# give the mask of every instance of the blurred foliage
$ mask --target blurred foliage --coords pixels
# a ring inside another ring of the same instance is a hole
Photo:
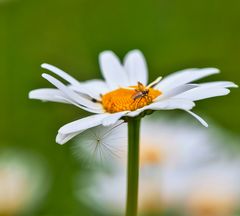
[[[1,148],[5,146],[15,146],[37,152],[43,156],[49,165],[53,180],[53,186],[43,205],[39,210],[38,215],[96,215],[88,209],[80,205],[74,197],[73,178],[79,168],[70,151],[71,145],[59,146],[54,141],[57,130],[63,124],[79,118],[86,115],[86,113],[72,106],[50,103],[46,104],[38,101],[30,101],[27,96],[31,89],[50,86],[40,75],[43,71],[39,65],[44,62],[50,63],[63,69],[80,80],[100,78],[100,74],[97,57],[102,50],[111,49],[122,57],[127,51],[137,48],[143,51],[148,61],[151,80],[160,75],[164,75],[177,70],[190,67],[216,67],[221,69],[222,73],[208,80],[231,80],[239,84],[240,78],[239,60],[240,56],[240,1],[212,0],[193,1],[187,0],[112,1],[108,0],[99,1],[85,0],[1,0],[0,5],[0,91],[1,101],[0,112]],[[239,90],[232,90],[231,94],[227,97],[208,100],[198,103],[197,112],[205,116],[209,116],[224,127],[236,133],[240,133],[239,116]]]

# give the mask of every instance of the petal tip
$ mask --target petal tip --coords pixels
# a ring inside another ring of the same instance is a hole
[[[125,61],[126,63],[127,59],[132,59],[130,60],[137,59],[142,59],[140,60],[145,61],[145,58],[143,52],[137,49],[135,49],[130,51],[126,54],[126,55],[124,59],[124,63]]]
[[[42,73],[41,76],[46,79],[49,75],[46,73]]]
[[[44,63],[42,63],[41,66],[41,68],[47,69],[49,65],[50,64]]]
[[[55,140],[57,144],[62,145],[64,145],[66,143],[63,138],[63,135],[60,133],[58,133]]]
[[[28,94],[28,98],[30,99],[34,99],[33,95],[35,94],[33,94],[34,90],[30,91]]]
[[[143,55],[142,51],[138,49],[134,49],[130,51],[129,50],[128,54],[134,54],[139,55]]]
[[[231,92],[230,91],[229,89],[225,89],[225,95],[227,95]]]
[[[211,67],[209,69],[217,71],[215,72],[220,72],[220,69],[219,68]]]
[[[101,52],[100,52],[99,56],[100,60],[102,58],[108,57],[116,54],[112,51],[110,50],[105,50]]]
[[[234,83],[232,84],[232,88],[238,88],[240,86]]]
[[[201,70],[206,70],[210,71],[214,74],[216,74],[220,73],[220,69],[212,67],[206,67],[208,68],[204,68]]]

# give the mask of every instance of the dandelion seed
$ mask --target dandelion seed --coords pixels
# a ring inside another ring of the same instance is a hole
[[[87,164],[97,163],[101,163],[106,164],[106,162],[121,159],[125,157],[126,152],[127,134],[126,125],[123,121],[119,123],[112,126],[103,127],[105,126],[98,126],[90,129],[82,133],[81,136],[77,137],[74,143],[73,147],[73,151],[76,156],[83,162]]]

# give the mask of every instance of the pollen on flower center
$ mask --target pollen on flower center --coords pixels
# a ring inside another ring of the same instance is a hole
[[[158,97],[161,93],[160,91],[152,88],[148,88],[143,85],[144,84],[138,83],[138,86],[131,86],[128,88],[120,88],[103,95],[102,98],[102,104],[105,110],[110,113],[114,113],[124,111],[133,111],[137,109],[141,108],[152,103],[154,99]]]

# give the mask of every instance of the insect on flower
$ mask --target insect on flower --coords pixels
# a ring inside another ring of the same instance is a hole
[[[138,82],[138,86],[135,90],[135,92],[133,96],[132,97],[133,101],[134,99],[134,103],[137,99],[138,101],[137,100],[137,105],[138,107],[141,102],[143,98],[144,99],[145,99],[147,104],[150,104],[152,100],[152,99],[149,95],[149,89],[146,87],[140,82]]]
[[[145,87],[142,83],[138,81],[138,83],[137,88],[133,89],[135,90],[135,94],[132,97],[132,98],[134,101],[138,99],[141,99],[137,102],[140,103],[143,98],[147,101],[148,105],[149,104],[152,102],[152,98],[149,95],[149,89],[152,88],[158,84],[162,78],[163,77],[160,77],[158,78],[153,82],[149,84],[149,85]]]
[[[154,99],[154,97],[151,91],[154,87],[155,86],[159,83],[162,78],[163,77],[158,77],[158,78],[147,86],[146,86],[139,81],[137,82],[137,86],[132,86],[127,88],[123,88],[123,89],[128,90],[130,90],[132,93],[131,97],[132,101],[129,106],[131,110],[135,110],[139,108],[139,107],[143,107],[152,103]],[[161,92],[156,92],[155,95],[161,94]]]

